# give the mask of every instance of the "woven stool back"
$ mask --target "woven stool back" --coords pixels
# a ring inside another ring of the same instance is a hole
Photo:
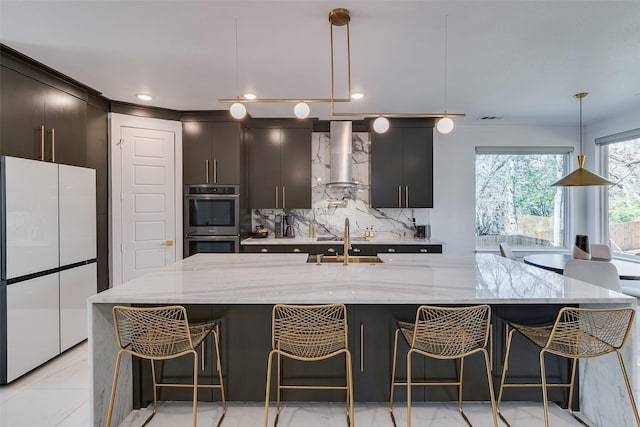
[[[347,331],[346,308],[343,304],[313,305],[306,306],[278,304],[273,307],[272,326],[272,348],[281,350],[293,357],[304,359],[314,359],[326,357],[336,352],[347,348]]]
[[[416,321],[411,346],[429,354],[442,357],[461,357],[487,345],[489,332],[490,308],[487,304],[475,306],[455,308],[428,306],[420,306],[417,312]]]
[[[116,306],[113,310],[114,319],[118,344],[121,348],[125,348],[141,358],[165,358],[177,355],[185,351],[193,349],[185,307],[179,306],[170,306],[154,308],[139,308]]]
[[[552,352],[567,357],[596,357],[620,349],[626,341],[631,328],[635,313],[632,308],[610,309],[597,309],[563,308],[559,313],[548,340],[547,349]]]

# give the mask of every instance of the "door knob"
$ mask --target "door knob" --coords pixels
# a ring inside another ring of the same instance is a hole
[[[161,245],[166,246],[173,246],[173,240],[168,240],[162,243],[161,244]]]

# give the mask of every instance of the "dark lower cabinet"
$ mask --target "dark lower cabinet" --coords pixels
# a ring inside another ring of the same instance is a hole
[[[272,305],[187,305],[190,322],[219,319],[221,330],[221,360],[227,397],[231,401],[264,402],[268,354],[271,349],[271,322]],[[391,371],[393,364],[394,334],[398,320],[414,322],[418,303],[402,305],[368,304],[347,306],[348,343],[352,358],[355,402],[388,402],[390,395]],[[344,385],[345,356],[338,356],[329,360],[314,362],[303,362],[283,359],[283,379],[288,384],[312,383],[327,385]],[[504,352],[504,321],[529,318],[530,313],[538,317],[543,312],[551,316],[560,308],[553,306],[499,306],[492,306],[493,350],[493,384],[497,396]],[[539,382],[538,351],[524,340],[516,339],[513,344],[509,374],[523,382]],[[487,401],[489,396],[484,358],[480,353],[465,358],[463,400],[468,401]],[[455,379],[459,374],[459,362],[451,360],[436,360],[415,354],[412,358],[412,380],[417,381],[424,380],[447,381]],[[145,407],[153,398],[149,362],[134,361],[134,408]],[[193,357],[185,357],[158,365],[158,373],[165,381],[188,382],[192,379]],[[412,388],[412,401],[457,401],[457,388],[450,385]],[[283,401],[344,401],[344,392],[318,390],[284,390]],[[547,373],[550,381],[567,381],[571,365],[564,359],[548,356]],[[504,400],[541,401],[541,394],[538,388],[506,389]],[[400,382],[406,379],[407,343],[400,336],[397,356],[396,377]],[[215,380],[213,343],[209,339],[205,353],[205,370],[201,373],[203,382]],[[161,392],[159,400],[192,400],[190,390],[169,389]],[[550,388],[550,399],[565,405],[568,398],[566,390]],[[406,401],[406,386],[398,386],[394,391],[395,406],[404,406]],[[219,391],[202,391],[201,400],[220,400]],[[275,398],[276,362],[274,357],[272,376],[272,399]],[[429,304],[427,299],[419,303]]]
[[[344,248],[342,243],[330,244],[286,244],[257,245],[242,245],[242,252],[247,253],[307,253],[311,255],[321,254],[329,256],[343,254]],[[442,244],[408,245],[383,245],[361,244],[353,244],[350,253],[351,256],[373,256],[380,253],[442,253]]]

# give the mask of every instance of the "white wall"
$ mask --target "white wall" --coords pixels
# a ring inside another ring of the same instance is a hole
[[[538,125],[515,125],[482,123],[474,124],[466,124],[458,123],[452,134],[444,135],[434,132],[434,207],[430,213],[432,238],[446,242],[446,253],[465,255],[474,254],[475,247],[475,146],[575,146],[575,155],[579,150],[578,124],[548,126]],[[575,227],[579,229],[584,228],[584,215],[578,215]],[[576,205],[585,204],[581,196],[576,194]],[[572,156],[570,171],[576,167],[576,156]],[[570,231],[570,235],[574,235],[575,231]]]

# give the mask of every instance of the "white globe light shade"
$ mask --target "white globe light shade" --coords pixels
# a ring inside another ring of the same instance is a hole
[[[374,120],[373,124],[373,128],[376,133],[384,133],[388,130],[390,125],[388,119],[384,117],[379,117]]]
[[[296,117],[300,119],[304,119],[308,117],[310,113],[310,108],[307,103],[301,102],[295,105],[294,109],[294,113]]]
[[[247,112],[246,107],[241,103],[236,102],[232,104],[230,108],[230,112],[233,118],[237,119],[241,119],[244,118]]]
[[[442,134],[447,134],[451,132],[454,128],[454,123],[452,119],[448,117],[444,117],[437,121],[436,127],[437,131]]]

